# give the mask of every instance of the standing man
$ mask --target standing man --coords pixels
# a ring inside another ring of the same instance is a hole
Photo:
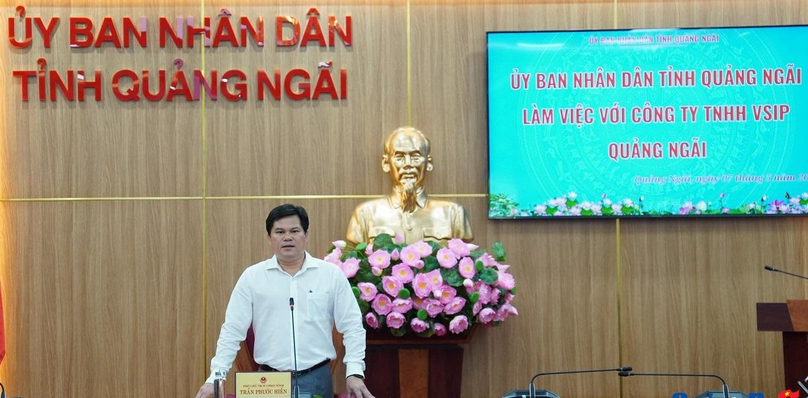
[[[246,269],[239,279],[231,295],[218,341],[216,354],[211,361],[211,375],[199,390],[195,398],[206,398],[213,395],[214,374],[218,371],[227,372],[233,364],[240,342],[245,339],[248,328],[252,325],[255,336],[254,359],[264,371],[292,371],[300,392],[309,392],[327,398],[333,398],[333,388],[329,362],[337,357],[332,340],[332,328],[334,324],[343,335],[346,352],[344,359],[347,374],[346,385],[351,398],[373,398],[364,383],[365,331],[363,327],[361,313],[348,281],[340,269],[334,265],[313,257],[306,250],[309,221],[306,210],[299,206],[285,204],[272,209],[266,221],[268,240],[276,255]],[[292,341],[290,299],[294,300],[294,310],[298,372],[294,375],[295,363]]]

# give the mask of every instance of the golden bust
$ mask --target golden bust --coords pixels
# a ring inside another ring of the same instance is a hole
[[[346,238],[353,243],[370,242],[378,235],[384,233],[394,236],[398,234],[402,235],[408,244],[421,240],[428,240],[445,242],[452,238],[459,238],[467,242],[474,239],[465,209],[458,204],[429,198],[424,187],[425,174],[433,170],[429,141],[422,132],[412,127],[401,127],[389,134],[384,143],[384,153],[382,157],[382,170],[389,175],[393,183],[393,191],[386,197],[365,202],[357,206],[350,221]]]

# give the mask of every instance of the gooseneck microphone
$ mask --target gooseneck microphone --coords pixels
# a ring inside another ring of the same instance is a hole
[[[630,371],[622,371],[617,374],[622,377],[639,376],[680,377],[705,377],[716,378],[720,380],[722,384],[722,389],[724,398],[729,398],[729,389],[724,379],[717,375],[713,374],[703,374],[681,373],[633,373]]]
[[[294,372],[294,398],[299,398],[299,394],[298,377],[297,373],[298,373],[297,357],[296,346],[295,323],[294,316],[294,300],[291,296],[289,299],[289,303],[291,315],[292,338],[293,346]]]
[[[548,372],[544,372],[534,375],[530,382],[529,387],[529,398],[536,398],[536,393],[534,380],[541,376],[551,375],[572,374],[588,373],[611,372],[629,372],[634,369],[628,365],[624,367],[603,369],[585,370],[562,371]]]
[[[778,269],[769,265],[765,265],[767,266],[764,266],[764,269],[769,271],[782,273],[799,278],[808,280],[808,277],[792,273]]]

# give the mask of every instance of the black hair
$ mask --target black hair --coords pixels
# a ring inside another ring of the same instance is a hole
[[[278,206],[271,210],[266,220],[266,230],[269,235],[276,220],[291,216],[297,216],[299,219],[304,232],[307,233],[309,225],[309,219],[306,211],[303,207],[290,204],[285,204]]]

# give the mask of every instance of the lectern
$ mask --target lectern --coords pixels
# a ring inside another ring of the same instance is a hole
[[[781,332],[783,337],[784,378],[784,388],[794,391],[800,391],[799,381],[805,384],[804,380],[808,375],[808,336],[808,300],[789,300],[785,303],[757,303],[757,313],[758,331],[774,331]]]

